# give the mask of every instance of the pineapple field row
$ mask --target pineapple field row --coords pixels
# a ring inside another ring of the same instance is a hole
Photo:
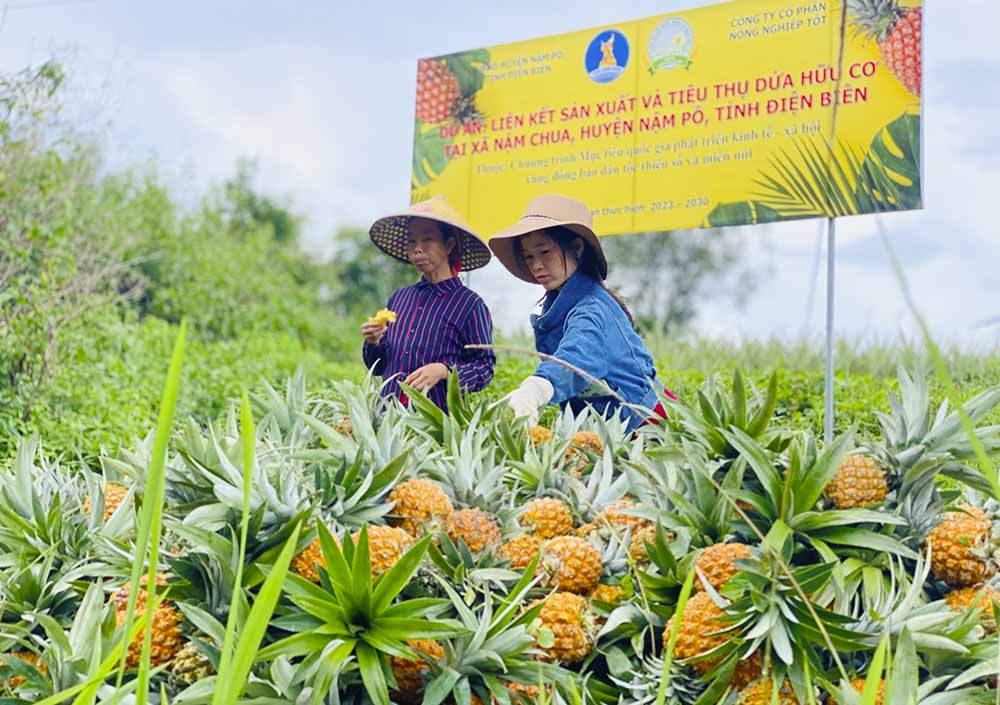
[[[926,376],[901,370],[888,413],[878,413],[878,432],[850,429],[826,445],[781,413],[777,376],[757,387],[736,373],[723,383],[713,377],[669,405],[666,421],[629,434],[617,420],[564,413],[535,428],[511,421],[505,404],[482,396],[462,399],[452,378],[448,415],[410,389],[410,407],[380,405],[375,381],[334,383],[329,394],[311,395],[302,374],[290,379],[282,392],[266,385],[208,427],[188,420],[102,459],[100,473],[48,458],[35,438],[22,441],[16,457],[0,471],[0,702],[457,704],[520,703],[703,705],[916,703],[930,705],[996,703],[999,656],[996,618],[1000,506],[988,459],[1000,452],[1000,427],[985,422],[1000,403],[1000,385],[966,400],[960,409],[931,403]]]

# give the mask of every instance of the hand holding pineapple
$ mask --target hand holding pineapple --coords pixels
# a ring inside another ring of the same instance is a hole
[[[373,316],[368,318],[361,328],[362,334],[367,342],[374,345],[379,343],[386,330],[388,325],[395,322],[396,318],[396,313],[384,307]]]

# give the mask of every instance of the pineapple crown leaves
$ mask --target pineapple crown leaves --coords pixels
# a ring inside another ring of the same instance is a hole
[[[491,584],[501,591],[506,591],[508,584],[518,580],[522,574],[508,569],[508,562],[497,557],[492,550],[485,550],[474,554],[461,539],[456,543],[443,531],[437,538],[439,545],[430,544],[428,551],[428,556],[433,566],[439,572],[434,575],[435,580],[440,581],[440,576],[444,576],[455,584],[465,584],[471,589],[479,589]]]
[[[894,640],[900,638],[904,630],[908,630],[923,654],[947,658],[967,656],[979,637],[976,630],[976,621],[973,615],[956,613],[942,600],[927,602],[924,587],[930,572],[930,556],[919,556],[910,574],[901,560],[889,569],[890,584],[877,591],[859,591],[852,602],[849,628],[863,635],[861,641],[868,648],[874,648],[886,633]]]
[[[85,487],[78,474],[56,462],[48,462],[40,450],[38,436],[20,440],[13,465],[0,469],[0,546],[14,553],[26,552],[30,556],[37,557],[53,551],[63,560],[72,562],[86,556],[93,542],[93,535],[83,511],[83,498]]]
[[[850,16],[854,22],[854,35],[872,39],[880,43],[885,40],[889,33],[906,11],[900,7],[898,0],[847,0],[847,8]]]
[[[405,452],[380,469],[367,463],[365,455],[360,449],[351,463],[344,458],[332,458],[327,462],[314,464],[312,468],[313,482],[319,493],[319,506],[324,515],[341,525],[354,528],[379,520],[391,511],[393,503],[386,501],[385,497],[406,471],[409,453]]]
[[[426,689],[424,705],[436,705],[452,694],[458,703],[464,691],[488,691],[501,701],[509,701],[509,691],[500,679],[528,685],[564,681],[569,675],[558,667],[535,660],[535,623],[542,606],[540,602],[525,610],[523,605],[536,582],[533,576],[536,559],[507,596],[499,599],[487,589],[471,608],[447,581],[440,581],[466,631],[463,635],[451,639],[444,644],[445,656],[440,662],[430,664],[434,675]]]
[[[267,660],[280,655],[289,657],[304,656],[324,648],[332,641],[338,639],[344,643],[330,656],[333,661],[340,662],[352,656],[356,658],[367,695],[377,705],[388,705],[388,683],[392,678],[387,655],[419,658],[406,644],[409,639],[438,639],[460,634],[464,631],[459,623],[439,617],[449,607],[449,601],[434,598],[396,599],[421,565],[431,537],[425,537],[411,546],[389,570],[373,582],[367,526],[361,528],[357,544],[345,533],[342,548],[324,525],[319,524],[319,537],[326,568],[320,571],[321,582],[318,586],[294,574],[286,576],[285,590],[289,598],[305,615],[294,614],[275,620],[276,627],[294,629],[297,633],[271,644],[258,653],[258,660]]]
[[[680,426],[687,436],[700,443],[714,455],[727,459],[735,458],[738,453],[724,433],[734,427],[767,445],[780,442],[780,437],[766,432],[773,418],[777,402],[777,372],[771,374],[765,391],[762,395],[751,382],[749,396],[740,370],[736,370],[733,376],[731,393],[728,398],[719,387],[719,379],[711,376],[698,391],[698,407],[690,407],[682,403],[670,404],[680,418]]]
[[[654,654],[647,657],[636,667],[624,672],[613,672],[609,675],[610,679],[620,690],[618,705],[654,705],[657,701],[661,683],[664,679],[664,660]],[[669,671],[664,699],[664,705],[694,705],[705,691],[706,685],[703,681],[690,675],[680,664],[673,662]]]
[[[903,525],[905,520],[887,513],[861,509],[835,510],[818,510],[818,504],[826,487],[837,471],[841,460],[853,443],[853,431],[842,435],[819,451],[811,433],[802,434],[789,448],[787,468],[776,467],[764,449],[743,432],[734,429],[726,435],[741,454],[762,489],[758,492],[742,492],[739,498],[750,503],[759,517],[751,517],[758,531],[768,531],[779,521],[789,528],[800,542],[827,555],[831,554],[828,543],[847,549],[861,549],[887,552],[913,559],[917,557],[914,552],[892,537],[868,528],[863,525]],[[741,526],[740,530],[746,532],[751,539],[758,538],[752,527]]]
[[[496,446],[492,442],[488,428],[473,422],[464,434],[453,436],[449,439],[444,453],[428,468],[427,474],[441,484],[453,502],[464,507],[477,507],[495,514],[503,514],[512,512],[504,481],[509,469],[503,464],[496,461]]]
[[[78,593],[74,583],[87,581],[91,568],[83,561],[75,565],[64,565],[51,553],[35,560],[23,554],[19,556],[11,555],[4,560],[4,567],[0,574],[0,621],[5,625],[22,623],[26,613],[43,613],[58,619],[68,618],[76,608]]]
[[[270,433],[284,440],[287,445],[292,448],[304,446],[310,440],[307,427],[303,425],[302,417],[306,412],[309,405],[304,370],[300,367],[287,379],[285,392],[283,396],[264,379],[261,383],[262,391],[248,393],[249,398],[258,428],[270,429]]]
[[[901,366],[898,371],[900,396],[889,393],[890,414],[876,413],[883,431],[883,439],[888,450],[896,454],[904,467],[922,452],[946,452],[956,459],[973,457],[974,452],[964,432],[960,414],[957,410],[949,413],[947,400],[942,402],[932,420],[927,379],[919,370],[912,376]],[[1000,402],[1000,384],[975,396],[963,405],[963,410],[973,425],[985,418]],[[977,429],[976,434],[994,450],[1000,446],[1000,427],[990,426]]]
[[[858,645],[865,635],[845,627],[851,620],[816,606],[814,595],[821,594],[833,577],[837,562],[826,562],[789,569],[794,548],[790,529],[779,524],[766,537],[764,548],[755,550],[752,558],[735,561],[740,570],[721,590],[730,600],[724,620],[738,625],[744,645],[741,651],[746,655],[763,648],[772,651],[785,665],[792,665],[799,657],[799,651],[808,643],[827,649],[831,644],[839,650],[854,651],[864,647]],[[719,595],[707,581],[702,580],[703,586],[717,604],[722,604]],[[817,624],[815,614],[822,622],[822,629]],[[811,604],[811,608],[803,598],[803,593]]]
[[[634,492],[644,506],[662,508],[657,515],[647,517],[672,529],[686,528],[696,545],[710,545],[724,540],[731,532],[732,509],[730,500],[739,496],[745,465],[740,459],[729,464],[719,459],[709,460],[703,447],[684,438],[677,444],[680,451],[675,460],[658,460],[626,464],[626,472],[632,480],[631,484]],[[720,479],[715,477],[721,468],[723,473]]]
[[[42,635],[36,637],[34,646],[39,649],[46,671],[46,676],[41,682],[54,693],[86,680],[92,673],[92,665],[109,656],[115,648],[120,648],[122,643],[121,635],[116,633],[114,614],[109,604],[105,603],[104,585],[98,580],[89,584],[68,625],[50,614],[36,613],[25,615],[26,622],[41,628]],[[142,627],[141,616],[133,628],[133,633],[138,633]],[[126,692],[135,687],[135,682],[122,687],[122,691]],[[30,678],[31,674],[19,674]]]

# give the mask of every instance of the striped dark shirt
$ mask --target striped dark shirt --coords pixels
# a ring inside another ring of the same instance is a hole
[[[460,386],[467,391],[481,391],[491,382],[494,373],[495,355],[492,350],[465,350],[466,344],[492,344],[492,320],[488,308],[478,295],[463,285],[456,276],[435,284],[423,279],[416,284],[399,289],[390,296],[387,306],[397,314],[396,321],[389,326],[378,346],[364,343],[363,356],[365,364],[388,381],[383,391],[383,395],[399,395],[399,383],[413,371],[427,364],[438,362],[457,369]],[[444,381],[435,385],[427,395],[440,408],[447,410],[446,392],[448,384]]]

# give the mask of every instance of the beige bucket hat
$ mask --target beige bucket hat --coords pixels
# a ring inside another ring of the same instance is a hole
[[[489,247],[505,267],[513,274],[519,278],[530,283],[536,282],[523,262],[519,261],[515,254],[515,239],[532,232],[555,227],[564,227],[579,235],[594,254],[600,278],[605,280],[608,271],[607,262],[598,237],[593,231],[591,211],[585,204],[575,199],[561,195],[552,194],[539,196],[530,202],[524,214],[516,224],[492,236],[489,241]]]
[[[412,205],[406,210],[380,218],[371,226],[369,234],[373,243],[385,253],[400,261],[409,262],[406,252],[406,245],[409,223],[414,218],[423,218],[451,226],[460,233],[460,263],[463,271],[478,269],[486,265],[491,259],[490,250],[485,243],[471,228],[441,194]]]

